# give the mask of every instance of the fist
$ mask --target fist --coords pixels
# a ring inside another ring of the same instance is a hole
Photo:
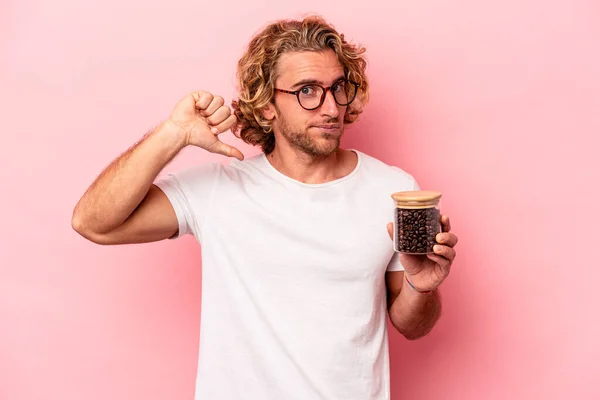
[[[205,91],[197,91],[189,94],[183,98],[177,103],[170,116],[169,120],[180,128],[183,132],[185,136],[185,144],[200,147],[210,152],[224,155],[230,157],[235,157],[242,161],[245,156],[236,148],[226,144],[219,140],[218,135],[228,130],[235,125],[237,121],[235,116],[229,107],[224,105],[224,99],[219,96],[214,96],[210,93]]]

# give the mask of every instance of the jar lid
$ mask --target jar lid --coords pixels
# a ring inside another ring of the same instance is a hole
[[[440,201],[438,200],[442,197],[442,193],[434,191],[405,191],[393,193],[391,197],[396,201],[397,205],[402,206],[422,206],[435,205]]]

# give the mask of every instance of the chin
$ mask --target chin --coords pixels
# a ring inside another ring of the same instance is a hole
[[[315,143],[312,150],[314,155],[328,156],[338,151],[340,147],[340,141],[338,136],[334,138],[330,138],[325,140],[318,140],[322,143]]]

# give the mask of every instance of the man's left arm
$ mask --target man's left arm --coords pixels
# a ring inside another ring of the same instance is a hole
[[[440,317],[442,308],[441,297],[438,289],[426,294],[420,293],[410,286],[404,277],[404,271],[398,271],[396,272],[387,272],[386,277],[388,304],[388,312],[393,326],[409,340],[414,340],[422,337],[430,332]]]
[[[400,254],[399,259],[405,271],[386,272],[386,279],[388,311],[393,326],[409,340],[417,339],[429,333],[441,315],[442,304],[439,287],[448,275],[456,254],[454,247],[458,241],[457,235],[450,232],[450,221],[447,215],[442,215],[440,219],[442,230],[436,237],[436,243],[433,254],[421,255],[414,255]],[[389,223],[387,227],[390,238],[393,238],[393,224]]]

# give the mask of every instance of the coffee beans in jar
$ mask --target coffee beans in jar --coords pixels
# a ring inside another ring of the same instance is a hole
[[[407,254],[429,254],[434,253],[433,247],[436,243],[436,235],[441,232],[440,211],[440,201],[442,194],[434,191],[407,191],[391,194],[395,204],[394,217],[394,247],[395,251]]]

